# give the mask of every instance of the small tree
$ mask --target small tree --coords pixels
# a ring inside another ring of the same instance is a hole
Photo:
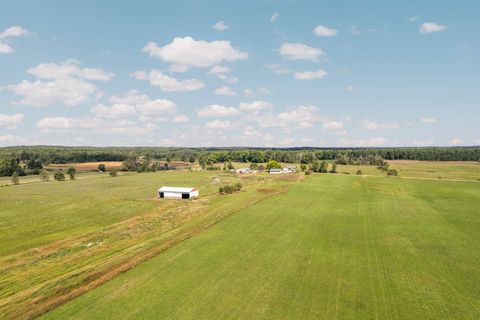
[[[114,169],[110,171],[109,174],[111,177],[116,177],[117,175],[117,171],[118,170]]]
[[[54,179],[58,181],[65,181],[65,177],[63,173],[61,172],[56,172],[54,175]]]
[[[309,169],[305,171],[305,175],[311,175],[312,171]]]
[[[363,172],[360,170],[359,170],[355,173],[358,175],[363,175]]]
[[[337,164],[335,163],[334,162],[332,168],[330,172],[333,173],[337,173]]]
[[[256,163],[251,163],[249,167],[250,167],[251,170],[257,170],[258,168],[258,164]]]
[[[106,172],[106,165],[104,164],[99,164],[98,166],[98,170],[101,172]]]
[[[70,167],[67,171],[67,174],[70,178],[70,180],[74,180],[76,175],[76,169],[74,167]]]
[[[228,162],[227,167],[228,170],[234,170],[235,168],[231,162]]]
[[[39,173],[40,179],[44,182],[45,182],[49,180],[49,174],[47,170],[43,170]]]
[[[266,165],[266,169],[268,170],[271,169],[281,169],[282,167],[277,161],[273,160],[269,160]]]
[[[189,162],[191,163],[195,163],[195,158],[192,154],[189,158]]]
[[[11,178],[12,183],[16,185],[20,184],[19,183],[19,176],[18,172],[15,171],[12,175]]]
[[[319,172],[324,173],[326,173],[328,170],[328,163],[324,161],[322,161],[320,165]]]
[[[389,169],[387,173],[388,176],[398,176],[398,171],[395,169]]]
[[[303,163],[300,165],[300,168],[302,172],[306,170],[307,169],[307,165]]]

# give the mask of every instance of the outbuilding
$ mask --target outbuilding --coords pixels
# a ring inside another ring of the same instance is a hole
[[[269,171],[270,174],[282,174],[283,172],[283,170],[281,169],[275,168],[271,168]]]
[[[199,193],[199,192],[196,188],[184,187],[172,187],[162,186],[158,191],[158,197],[160,198],[175,199],[187,199],[194,198],[198,197]]]

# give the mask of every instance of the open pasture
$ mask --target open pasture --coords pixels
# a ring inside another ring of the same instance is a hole
[[[480,313],[480,232],[480,189],[478,183],[416,180],[318,174],[308,177],[304,182],[294,185],[289,192],[274,196],[238,212],[204,232],[181,243],[107,283],[45,315],[43,319],[217,319],[221,318],[244,319],[475,319]]]
[[[45,183],[27,184],[2,188],[0,194],[0,314],[7,319],[31,318],[101,284],[106,281],[178,243],[201,232],[225,217],[240,209],[285,190],[301,176],[273,177],[268,175],[238,177],[234,174],[219,172],[191,172],[183,170],[152,173],[129,173],[122,176],[59,182],[54,181]],[[191,201],[171,200],[160,200],[156,198],[157,189],[163,185],[192,186],[200,189],[200,199]],[[217,194],[219,185],[241,182],[244,187],[240,193],[223,196]],[[215,176],[220,182],[214,181]]]

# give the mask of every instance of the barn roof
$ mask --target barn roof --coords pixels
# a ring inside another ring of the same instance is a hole
[[[192,192],[197,190],[195,188],[187,187],[173,187],[163,186],[157,191],[162,192],[166,192],[183,193],[187,193]]]

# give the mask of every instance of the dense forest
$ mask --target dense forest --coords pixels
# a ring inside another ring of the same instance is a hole
[[[0,176],[9,176],[16,172],[20,175],[31,174],[37,174],[43,166],[53,163],[74,163],[108,161],[125,161],[133,154],[154,160],[167,162],[174,161],[197,162],[210,164],[229,161],[251,163],[265,163],[271,160],[288,163],[298,163],[311,164],[320,160],[335,160],[340,164],[362,164],[377,163],[378,159],[393,160],[469,161],[480,161],[480,147],[410,147],[388,148],[253,148],[187,148],[153,147],[75,147],[50,146],[20,146],[0,148]]]

